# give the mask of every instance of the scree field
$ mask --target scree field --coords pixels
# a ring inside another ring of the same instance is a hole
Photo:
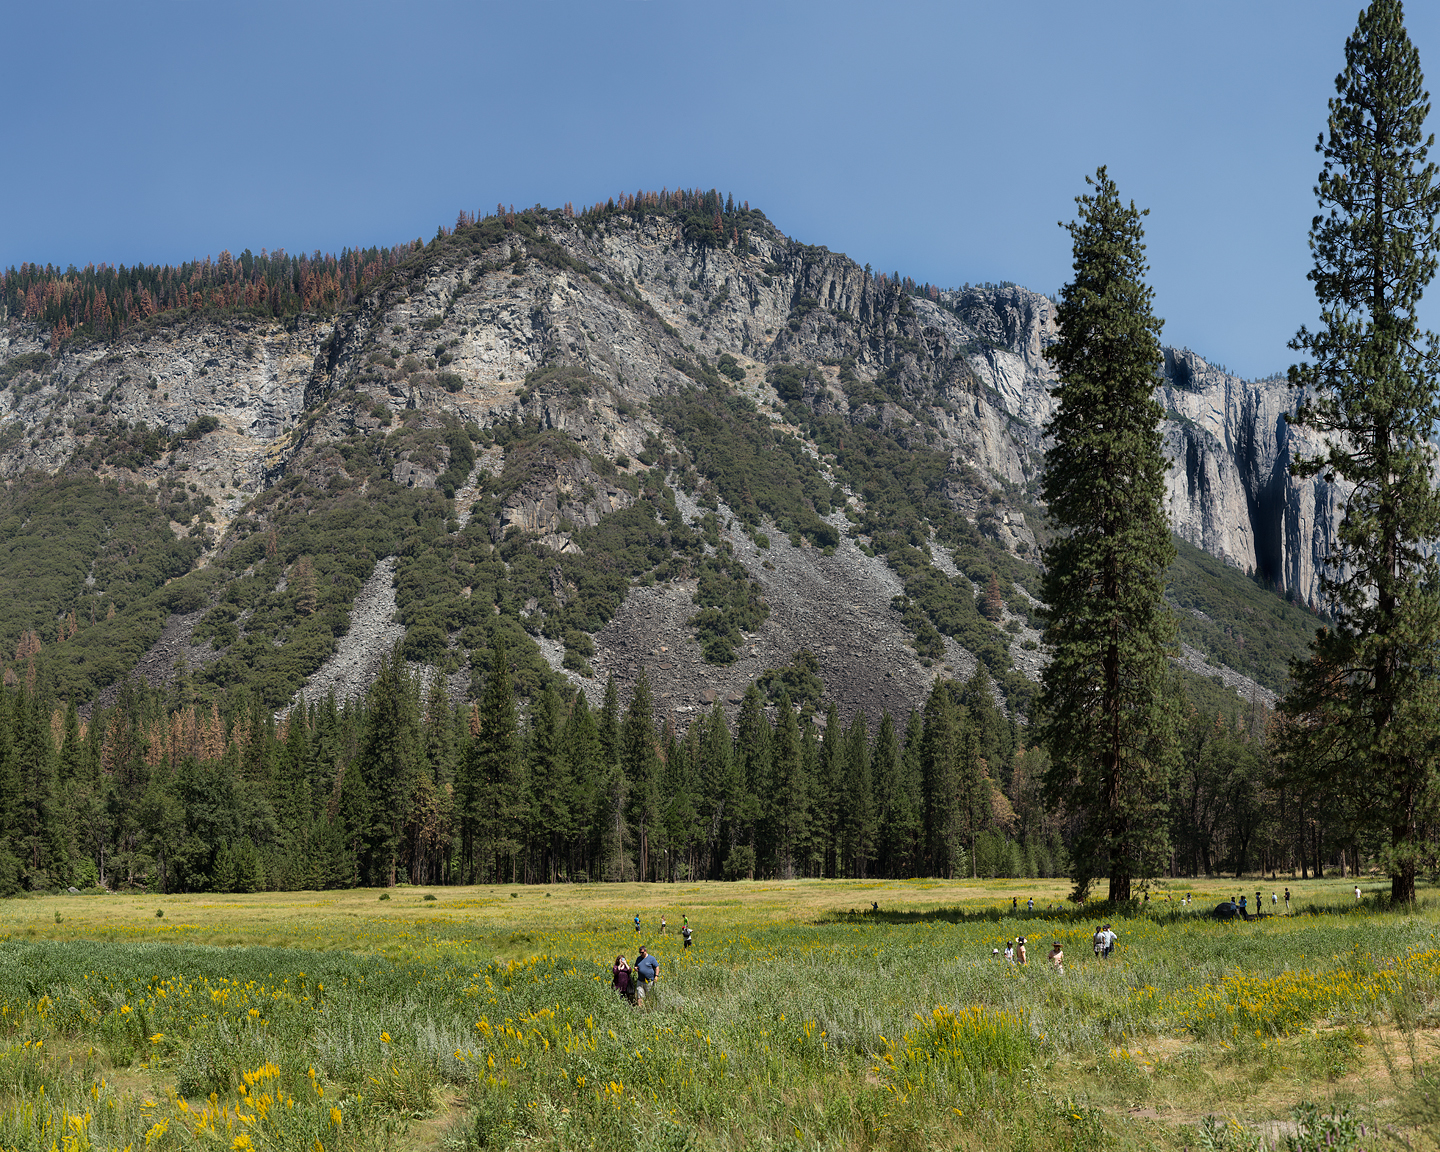
[[[1440,1132],[1440,1078],[1436,1049],[1440,900],[1427,891],[1414,911],[1385,911],[1375,880],[1357,905],[1350,880],[1293,883],[1291,916],[1263,884],[1263,919],[1218,924],[1204,912],[1240,889],[1232,882],[1177,883],[1111,920],[1120,938],[1113,957],[1097,961],[1089,944],[1098,913],[1064,904],[1063,881],[831,882],[398,889],[240,896],[57,896],[0,904],[0,1149],[393,1148],[1031,1148],[1433,1147]],[[610,964],[645,943],[661,958],[661,978],[647,1008],[637,1011],[610,991]],[[1021,933],[1030,941],[1025,969],[991,957]],[[1063,974],[1045,959],[1057,939],[1066,953]],[[689,954],[679,941],[683,915],[696,934]]]

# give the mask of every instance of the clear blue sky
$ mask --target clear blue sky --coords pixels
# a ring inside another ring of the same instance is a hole
[[[1051,292],[1069,277],[1068,241],[1055,222],[1071,217],[1085,174],[1106,163],[1124,195],[1149,208],[1149,253],[1164,337],[1252,377],[1286,367],[1293,330],[1315,318],[1306,238],[1319,159],[1312,150],[1359,6],[1358,0],[1180,3],[547,3],[13,4],[7,11],[5,177],[0,186],[0,263],[173,262],[246,247],[313,251],[429,237],[461,209],[591,202],[625,190],[712,186],[762,208],[786,234],[940,286],[1005,278]],[[1410,3],[1406,20],[1434,88],[1440,85],[1440,3]],[[1440,283],[1424,318],[1440,328]]]

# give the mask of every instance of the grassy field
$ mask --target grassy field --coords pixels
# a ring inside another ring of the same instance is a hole
[[[0,903],[0,1148],[644,1148],[1247,1148],[1280,1145],[1433,1147],[1439,1137],[1440,899],[1427,891],[1415,911],[1390,913],[1374,878],[1357,906],[1351,880],[1292,883],[1292,914],[1221,925],[1202,913],[1239,889],[1233,882],[1176,883],[1127,913],[1104,912],[1121,937],[1113,958],[1097,961],[1088,942],[1100,911],[1063,905],[1064,881],[831,882],[403,889],[243,896],[53,896]],[[662,977],[647,1009],[636,1011],[609,991],[609,964],[644,942],[662,959]],[[1022,933],[1030,940],[1028,968],[995,962],[990,951]],[[1066,949],[1063,975],[1044,962],[1052,940]],[[682,955],[678,930],[688,914],[696,947]]]

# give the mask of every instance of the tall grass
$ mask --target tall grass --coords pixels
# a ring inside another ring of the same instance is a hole
[[[169,936],[128,922],[84,923],[83,904],[66,913],[67,940],[11,935],[0,948],[0,1148],[405,1147],[446,1139],[458,1147],[913,1147],[927,1144],[1096,1148],[1138,1141],[1116,1100],[1171,1099],[1198,1110],[1231,1069],[1280,1067],[1282,1044],[1311,1044],[1315,1028],[1425,1023],[1440,984],[1434,908],[1403,915],[1335,900],[1300,915],[1224,925],[1195,914],[1106,910],[1121,939],[1109,961],[1090,954],[1094,914],[1015,916],[982,903],[921,906],[918,890],[904,916],[816,912],[783,886],[712,885],[669,891],[697,925],[697,946],[685,955],[675,937],[643,937],[662,962],[662,977],[647,1008],[638,1011],[609,991],[609,961],[638,942],[613,892],[481,899],[447,909],[370,912],[315,896],[301,915],[319,949],[195,944],[203,907],[168,909]],[[303,932],[259,898],[227,902],[222,915],[229,933],[302,945]],[[1324,1094],[1365,1045],[1347,1040],[1322,1062],[1293,1061],[1299,1094]],[[990,951],[1023,932],[1031,942],[1027,969],[993,960]],[[1144,1139],[1194,1143],[1195,1128],[1177,1125]],[[1042,962],[1052,940],[1066,948],[1064,975]],[[1283,1102],[1247,1104],[1246,1120],[1271,1119]],[[1178,1050],[1163,1059],[1139,1054],[1163,1042]],[[829,897],[861,905],[856,894],[832,886]]]

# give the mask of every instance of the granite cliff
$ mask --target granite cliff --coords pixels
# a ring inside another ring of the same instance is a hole
[[[537,210],[444,232],[335,316],[164,313],[109,340],[56,340],[43,322],[10,314],[0,326],[0,473],[14,489],[46,476],[92,476],[155,502],[178,485],[204,507],[170,523],[174,537],[200,544],[196,570],[218,572],[189,603],[155,609],[143,668],[169,679],[177,653],[203,669],[260,626],[260,602],[229,612],[231,581],[262,582],[264,597],[295,597],[294,506],[318,518],[332,500],[390,500],[389,492],[434,492],[443,529],[426,527],[428,547],[450,548],[480,527],[494,549],[521,537],[559,559],[537,592],[494,594],[494,615],[512,614],[549,667],[593,692],[609,671],[625,681],[644,666],[677,716],[733,696],[753,677],[810,648],[828,685],[851,706],[908,710],[938,673],[967,674],[977,661],[958,625],[932,639],[907,606],[921,586],[973,599],[984,572],[1002,571],[1008,591],[990,639],[1028,677],[1040,668],[1029,568],[1037,560],[1034,501],[1052,403],[1045,349],[1056,333],[1049,299],[1013,285],[921,293],[872,275],[841,254],[791,241],[748,207],[710,235],[679,214],[612,211],[585,218]],[[1292,399],[1282,380],[1244,382],[1171,348],[1159,394],[1167,414],[1168,504],[1180,537],[1308,602],[1339,511],[1335,495],[1324,483],[1292,480],[1287,465],[1306,445],[1283,420]],[[457,697],[471,689],[473,633],[418,612],[404,579],[407,536],[398,577],[389,556],[371,555],[349,574],[332,621],[287,673],[286,692],[359,691],[382,650],[423,625],[443,636],[419,662],[445,671]],[[703,447],[680,434],[675,400],[698,393],[732,398],[731,418],[793,456],[816,529],[765,506],[748,520],[721,478],[696,469]],[[564,564],[582,562],[602,523],[673,499],[679,536],[717,516],[694,560],[636,573],[614,612],[579,629],[554,623],[579,586]],[[913,507],[934,496],[957,518],[950,528],[910,542],[934,572],[926,577],[876,549],[878,493],[860,487],[843,443],[822,442],[821,427],[861,430],[941,463]],[[707,663],[693,629],[704,557],[733,557],[759,588],[769,616],[742,629],[732,664]],[[65,630],[62,613],[26,624],[46,641]],[[270,533],[270,551],[255,561],[242,545]],[[294,643],[289,626],[274,625],[272,647]],[[103,593],[92,584],[76,592],[76,605]]]

